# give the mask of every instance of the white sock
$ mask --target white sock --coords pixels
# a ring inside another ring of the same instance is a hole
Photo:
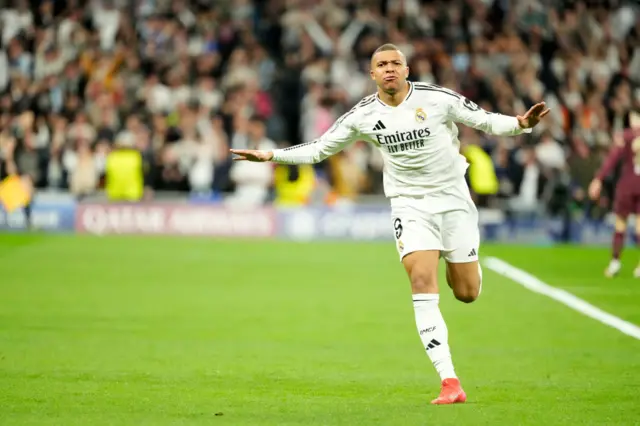
[[[413,294],[413,301],[416,323],[423,346],[434,366],[440,376],[441,380],[448,378],[456,378],[448,343],[448,330],[439,308],[439,294]]]

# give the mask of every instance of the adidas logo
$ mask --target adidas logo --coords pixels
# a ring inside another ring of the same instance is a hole
[[[428,350],[432,349],[437,346],[440,346],[440,342],[434,339],[432,339],[429,343],[425,349],[428,351]]]
[[[374,126],[373,130],[379,130],[386,129],[385,125],[379,120],[378,120],[377,124]]]
[[[468,255],[468,257],[472,257],[477,255],[477,253],[475,249],[476,248],[473,248]]]

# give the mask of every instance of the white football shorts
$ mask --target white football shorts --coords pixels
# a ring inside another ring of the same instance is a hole
[[[408,254],[416,251],[427,250],[440,250],[440,256],[450,263],[465,263],[478,260],[478,255],[480,239],[477,208],[472,200],[466,182],[463,180],[457,184],[436,193],[420,197],[397,196],[391,198],[391,210],[393,229],[397,249],[401,260]]]

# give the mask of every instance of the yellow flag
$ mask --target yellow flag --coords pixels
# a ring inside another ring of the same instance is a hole
[[[18,175],[12,175],[0,182],[0,202],[8,213],[10,213],[16,209],[23,207],[29,202],[30,197],[30,193],[27,187]]]

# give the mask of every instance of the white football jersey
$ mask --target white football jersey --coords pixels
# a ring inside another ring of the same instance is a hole
[[[355,141],[362,140],[371,143],[381,151],[384,161],[383,181],[385,196],[421,196],[441,190],[458,183],[469,165],[459,151],[458,130],[455,123],[461,123],[494,135],[517,135],[532,129],[521,129],[516,118],[487,112],[461,94],[433,84],[409,82],[409,91],[403,102],[395,108],[383,103],[376,94],[364,98],[348,112],[341,116],[327,132],[314,141],[275,151],[272,161],[287,164],[302,164],[317,163],[342,150]]]

